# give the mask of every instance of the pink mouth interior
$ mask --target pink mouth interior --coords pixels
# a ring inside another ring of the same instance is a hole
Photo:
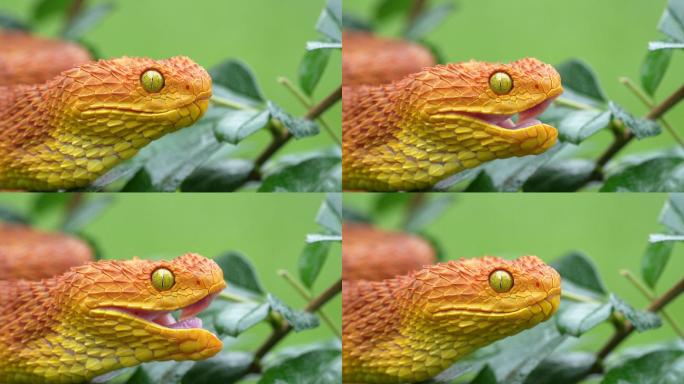
[[[471,116],[504,129],[517,130],[542,123],[536,117],[542,114],[555,98],[546,99],[547,100],[528,109],[515,114],[489,114],[467,113],[462,113]],[[516,114],[517,116],[517,120],[513,121]]]
[[[174,311],[154,311],[138,309],[134,309],[121,307],[103,307],[100,309],[106,309],[119,311],[157,324],[161,326],[173,329],[190,329],[203,328],[202,320],[194,316],[207,308],[213,300],[218,294],[213,294],[207,296],[200,300],[188,306],[177,309],[181,311],[178,321],[170,314]]]

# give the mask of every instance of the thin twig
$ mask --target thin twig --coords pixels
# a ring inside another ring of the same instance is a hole
[[[635,286],[642,294],[646,298],[651,302],[655,301],[655,297],[650,290],[639,281],[629,270],[623,270],[619,272],[623,276]],[[684,334],[677,324],[664,308],[660,311],[662,316],[668,323],[679,337],[684,340]]]
[[[623,330],[618,329],[611,339],[603,346],[597,356],[594,366],[587,374],[602,372],[603,370],[601,365],[603,360],[623,341],[635,330],[634,326],[630,322],[626,321]],[[684,279],[682,279],[664,294],[652,302],[646,309],[647,311],[658,312],[683,292],[684,292]]]
[[[83,8],[85,1],[83,0],[73,0],[69,8],[65,22],[62,30],[66,30],[67,26],[71,24],[74,20],[81,12]]]
[[[640,99],[645,106],[649,108],[653,108],[655,104],[652,100],[637,87],[628,77],[622,77],[618,80],[624,85],[634,94]],[[676,132],[666,119],[663,117],[659,120],[668,132],[679,145],[680,147],[684,148],[684,141]]]
[[[277,344],[285,337],[288,335],[293,328],[289,323],[284,323],[281,328],[274,330],[270,337],[260,346],[254,356],[253,371],[258,369],[261,359]],[[305,311],[310,312],[315,312],[325,304],[341,292],[342,288],[342,280],[340,279],[320,295],[314,299],[305,307]]]
[[[209,101],[214,104],[232,109],[252,111],[256,111],[258,109],[242,104],[214,95],[212,95]]]
[[[427,0],[413,0],[412,6],[408,15],[407,26],[407,28],[414,24],[418,16],[422,13],[425,8],[427,4]]]
[[[260,173],[262,165],[267,161],[293,137],[292,133],[288,130],[281,135],[273,138],[275,139],[270,144],[257,158],[254,163],[254,168],[250,179]],[[317,105],[310,109],[304,117],[310,120],[315,120],[329,108],[340,100],[342,96],[342,87],[340,86],[322,101]]]
[[[310,301],[312,298],[308,291],[297,281],[291,276],[287,270],[279,270],[277,274],[281,277],[287,282],[299,293],[301,297],[308,301]],[[317,312],[318,314],[329,329],[335,334],[338,339],[342,339],[342,336],[331,320],[321,308]]]
[[[236,294],[230,293],[223,291],[218,296],[219,299],[221,299],[232,302],[243,303],[248,303],[252,302],[252,301],[246,298]]]
[[[291,92],[300,102],[305,108],[311,108],[311,102],[308,97],[301,92],[288,78],[284,77],[279,77],[278,82]],[[326,132],[337,145],[340,146],[342,145],[341,141],[335,134],[332,129],[327,123],[321,115],[317,120],[321,125]]]
[[[587,183],[593,180],[600,180],[603,176],[603,167],[620,151],[630,142],[635,138],[635,134],[630,129],[625,129],[624,134],[616,136],[614,140],[611,144],[598,159],[591,177],[586,181]],[[684,98],[684,84],[682,86],[661,103],[652,109],[645,117],[646,119],[655,120],[659,119],[671,108]]]
[[[564,291],[562,292],[561,293],[561,298],[564,298],[572,301],[586,303],[588,303],[597,304],[601,302],[588,296],[578,294]]]
[[[570,99],[559,97],[553,101],[554,105],[564,107],[581,110],[596,110],[598,109],[588,104],[583,103],[575,101]]]

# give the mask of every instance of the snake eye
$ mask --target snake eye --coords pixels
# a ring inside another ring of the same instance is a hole
[[[144,72],[141,76],[140,81],[143,88],[147,91],[152,93],[159,92],[164,86],[164,79],[163,75],[159,72],[151,69]]]
[[[507,73],[503,72],[496,72],[489,78],[489,84],[492,91],[499,95],[501,95],[509,93],[513,87],[513,81],[511,77]]]
[[[514,284],[513,278],[511,274],[504,270],[496,270],[490,274],[489,279],[489,284],[492,289],[499,293],[507,292],[511,290]]]
[[[152,274],[151,279],[152,284],[154,288],[160,291],[165,291],[171,289],[175,282],[175,278],[173,274],[170,270],[164,268],[160,268],[155,270]]]

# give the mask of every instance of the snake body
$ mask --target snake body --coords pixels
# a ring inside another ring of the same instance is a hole
[[[347,33],[343,44],[355,54],[343,62],[343,74],[350,75],[349,79],[343,77],[343,184],[345,189],[379,190],[418,190],[428,188],[450,175],[495,159],[543,153],[556,143],[557,130],[535,119],[562,91],[560,76],[553,67],[536,59],[528,58],[505,64],[472,61],[419,68],[429,62],[414,44],[395,41],[373,42],[377,37]],[[491,84],[501,75],[508,77],[512,86],[502,93]],[[412,61],[416,72],[407,75]],[[516,123],[511,119],[515,114],[519,115]],[[373,83],[359,84],[376,78]]]
[[[472,351],[500,339],[520,332],[548,319],[555,313],[560,301],[560,277],[558,273],[535,256],[526,256],[510,261],[495,257],[464,259],[419,267],[405,264],[410,272],[389,278],[375,280],[350,280],[348,270],[344,268],[343,297],[343,381],[350,383],[414,383],[433,377]],[[370,236],[353,236],[368,228],[364,226],[343,233],[345,247],[362,251],[354,253],[345,250],[344,258],[355,258],[383,247],[367,241],[373,238],[378,242],[382,230],[377,230]],[[491,284],[492,275],[501,271],[510,275],[512,284],[508,291],[495,291]],[[398,233],[388,233],[386,240],[392,240],[399,249],[403,241]],[[377,254],[388,265],[393,263],[393,254]],[[415,236],[407,236],[406,240],[415,243]],[[368,273],[367,278],[376,278]],[[376,263],[375,270],[381,270]]]
[[[136,259],[123,261],[98,261],[75,266],[80,260],[51,260],[51,252],[40,254],[41,245],[31,242],[40,239],[45,241],[44,248],[51,247],[63,253],[70,251],[82,252],[83,245],[73,238],[9,226],[0,226],[0,258],[18,257],[23,252],[23,260],[34,266],[56,264],[49,270],[64,269],[61,274],[40,280],[0,281],[0,383],[82,383],[114,370],[150,361],[173,360],[197,360],[211,357],[221,350],[222,342],[213,334],[203,329],[201,321],[193,315],[204,309],[225,286],[222,270],[215,262],[196,254],[187,254],[168,261],[152,261]],[[161,291],[152,281],[155,272],[162,269],[170,272],[175,279]],[[169,313],[181,310],[180,320],[176,321]],[[45,272],[38,272],[23,278],[44,277]],[[29,249],[32,244],[40,249]]]
[[[165,60],[123,57],[115,59],[84,63],[66,70],[42,83],[0,86],[0,188],[12,189],[51,190],[84,187],[118,163],[131,157],[153,140],[196,122],[206,110],[211,92],[211,79],[205,70],[187,57],[176,57]],[[46,49],[59,57],[59,52],[78,56],[82,53],[69,44],[65,44],[60,52],[57,42],[29,45],[29,49],[16,48],[17,40],[24,41],[29,38],[17,38],[10,34],[0,34],[0,67],[4,66],[4,73],[18,73],[19,51],[25,56],[34,55],[34,49]],[[148,70],[161,74],[161,89],[152,91],[144,87],[143,79]],[[80,61],[84,57],[73,57],[58,62],[57,67],[38,73],[44,75],[73,61]],[[47,59],[41,64],[50,66],[51,62]],[[26,82],[17,76],[19,82]],[[35,81],[42,76],[34,76]]]

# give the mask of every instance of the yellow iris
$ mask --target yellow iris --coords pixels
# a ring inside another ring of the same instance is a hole
[[[513,278],[511,274],[504,270],[496,270],[490,274],[489,279],[489,284],[492,289],[499,293],[507,292],[511,290],[514,284]]]
[[[140,80],[142,87],[147,91],[152,93],[160,91],[164,86],[165,81],[163,75],[159,72],[155,70],[151,69],[144,72],[141,77]]]
[[[160,291],[165,291],[171,289],[175,282],[175,278],[173,274],[170,270],[164,268],[160,268],[155,270],[152,274],[151,279],[152,284],[154,288]]]
[[[489,82],[490,87],[495,94],[501,95],[509,93],[513,87],[513,81],[511,77],[507,73],[503,72],[496,72],[490,77]]]

